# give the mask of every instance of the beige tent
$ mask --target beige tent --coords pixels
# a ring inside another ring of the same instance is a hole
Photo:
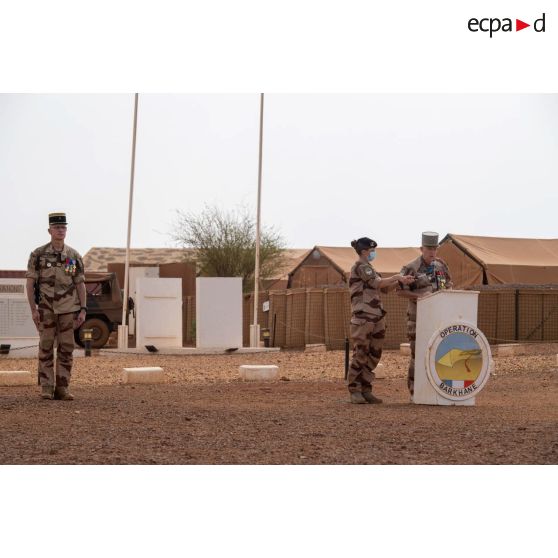
[[[288,288],[301,288],[342,286],[347,284],[350,271],[358,257],[352,247],[338,247],[316,246],[310,250],[292,270],[289,274]],[[402,267],[420,255],[419,248],[380,248],[376,249],[377,255],[373,263],[374,268],[385,277],[399,273]]]
[[[170,264],[183,263],[188,257],[192,255],[193,250],[177,248],[143,248],[143,249],[130,249],[130,265],[137,266],[158,266],[166,264]],[[93,247],[83,257],[84,264],[86,271],[107,271],[110,264],[124,264],[126,255],[126,248]]]
[[[183,281],[183,290],[186,295],[193,295],[195,291],[195,250],[178,248],[143,248],[143,249],[130,249],[130,263],[131,267],[140,266],[145,267],[156,266],[160,268],[161,277],[181,277]],[[93,247],[84,255],[84,264],[87,271],[115,271],[121,285],[124,281],[124,266],[126,250],[123,248]],[[287,288],[288,274],[301,260],[310,251],[306,249],[286,249],[283,253],[280,268],[274,272],[272,277],[265,277],[262,281],[264,289],[282,289]],[[186,264],[187,260],[191,264]]]
[[[521,284],[543,285],[558,284],[558,239],[537,239],[471,236],[448,234],[441,242],[438,254],[449,265],[455,287],[462,288],[478,285]]]
[[[289,272],[301,262],[310,252],[310,250],[305,248],[306,249],[285,249],[282,255],[281,264],[279,268],[273,273],[273,277],[263,278],[262,282],[264,290],[279,290],[287,288],[287,285],[289,277]]]

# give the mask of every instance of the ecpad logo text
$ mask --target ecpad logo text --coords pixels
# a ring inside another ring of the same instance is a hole
[[[516,18],[515,21],[515,30],[513,27],[512,18],[480,18],[482,19],[472,18],[468,22],[468,29],[472,32],[488,32],[490,39],[496,32],[507,32],[520,31],[529,27],[532,25]],[[543,13],[541,17],[535,20],[532,26],[533,30],[538,33],[545,32],[545,13]]]

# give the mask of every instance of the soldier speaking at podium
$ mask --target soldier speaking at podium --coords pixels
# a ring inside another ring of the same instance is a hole
[[[33,319],[40,336],[38,371],[42,398],[47,399],[73,400],[73,397],[68,390],[70,381],[74,346],[74,330],[81,326],[86,316],[86,291],[84,283],[84,269],[82,259],[78,252],[65,244],[67,225],[65,213],[50,213],[48,231],[51,237],[50,242],[34,250],[29,257],[27,272],[27,295]],[[56,338],[58,343],[57,352],[56,375],[54,371],[54,343]]]
[[[409,366],[407,384],[411,395],[413,395],[414,383],[415,349],[417,313],[417,300],[427,294],[444,289],[451,289],[453,285],[447,264],[441,259],[437,257],[438,240],[439,236],[437,232],[422,232],[421,256],[410,262],[402,268],[401,275],[415,277],[415,282],[409,285],[401,285],[396,294],[408,299],[407,322],[407,330],[411,351],[411,358]]]

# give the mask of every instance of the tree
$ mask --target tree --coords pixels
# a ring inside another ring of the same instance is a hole
[[[194,253],[188,258],[196,262],[199,275],[209,277],[243,277],[243,292],[250,292],[254,287],[256,223],[246,207],[230,211],[224,211],[215,206],[206,206],[200,214],[177,211],[177,217],[171,236],[180,247],[193,249]],[[260,242],[260,278],[271,277],[283,264],[284,239],[273,227],[262,228]]]

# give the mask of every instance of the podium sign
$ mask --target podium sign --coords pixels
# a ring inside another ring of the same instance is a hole
[[[477,327],[478,291],[443,290],[426,296],[418,300],[416,349],[415,354],[415,374],[413,402],[419,404],[450,405],[474,405],[476,396],[484,386],[490,375],[491,354],[489,343],[484,335]]]

